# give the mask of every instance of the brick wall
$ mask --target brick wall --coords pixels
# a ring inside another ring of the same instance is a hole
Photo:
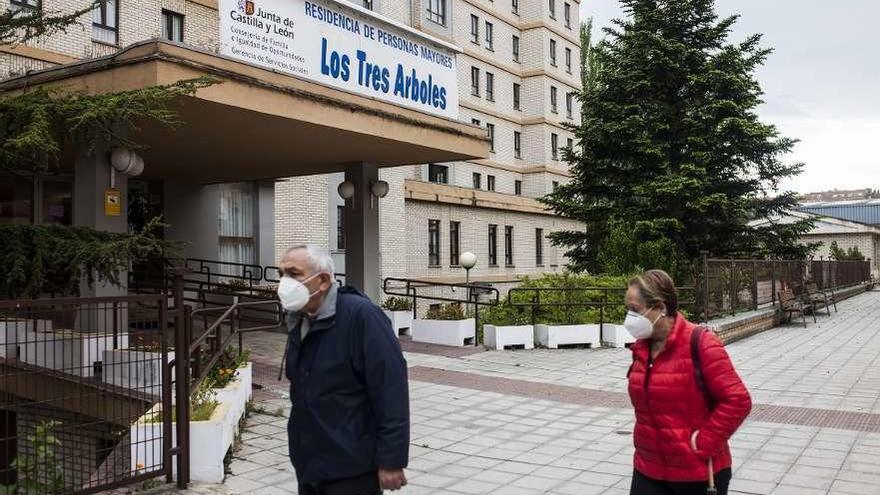
[[[275,184],[275,220],[276,262],[278,262],[285,250],[291,246],[306,243],[329,247],[329,212],[326,175],[291,178]]]
[[[880,235],[866,233],[864,234],[815,235],[807,235],[802,238],[803,242],[810,243],[821,242],[822,246],[815,253],[815,258],[823,257],[828,260],[830,256],[830,247],[831,243],[836,241],[839,247],[845,251],[853,247],[857,247],[866,258],[871,258],[872,262],[872,271],[876,274],[880,274]]]

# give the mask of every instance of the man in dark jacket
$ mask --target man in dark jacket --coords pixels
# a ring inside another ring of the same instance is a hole
[[[404,472],[408,462],[409,430],[409,408],[407,368],[400,346],[388,319],[381,310],[359,291],[346,287],[338,288],[335,282],[333,261],[326,249],[310,246],[300,246],[288,250],[280,264],[283,277],[279,287],[279,297],[288,314],[288,339],[284,368],[291,385],[292,411],[288,426],[289,453],[298,477],[300,495],[376,495],[385,490],[396,490],[407,484]]]

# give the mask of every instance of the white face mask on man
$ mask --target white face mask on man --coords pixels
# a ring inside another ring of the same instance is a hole
[[[643,315],[631,310],[629,310],[623,325],[631,335],[636,339],[644,339],[648,338],[653,334],[654,326],[666,313],[660,313],[656,319],[653,322]]]
[[[304,283],[320,275],[320,273],[316,273],[301,281],[286,275],[282,276],[277,289],[278,296],[285,311],[294,312],[301,311],[318,292],[310,293]]]

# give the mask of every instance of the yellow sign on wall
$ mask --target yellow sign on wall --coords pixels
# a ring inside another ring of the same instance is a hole
[[[104,199],[104,212],[106,216],[121,216],[121,194],[120,190],[110,188],[105,190]]]

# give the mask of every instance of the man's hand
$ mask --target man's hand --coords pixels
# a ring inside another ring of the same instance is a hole
[[[407,485],[407,481],[403,469],[384,469],[380,468],[378,471],[380,489],[385,490],[398,490]]]

